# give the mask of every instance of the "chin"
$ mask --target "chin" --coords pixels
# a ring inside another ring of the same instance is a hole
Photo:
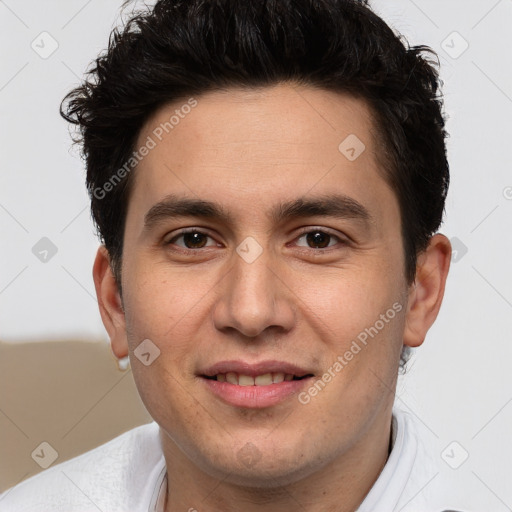
[[[275,450],[266,450],[248,442],[240,449],[234,453],[234,457],[224,458],[216,458],[208,461],[203,469],[215,478],[220,478],[224,481],[242,487],[254,489],[277,489],[297,482],[309,476],[319,469],[320,464],[308,463],[302,449],[290,447],[287,454],[282,452],[277,454]]]

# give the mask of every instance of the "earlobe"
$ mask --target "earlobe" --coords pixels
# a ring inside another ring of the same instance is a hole
[[[105,246],[100,246],[97,252],[93,268],[93,276],[99,308],[102,320],[110,338],[112,350],[115,356],[119,359],[128,356],[128,346],[126,334],[126,329],[125,318],[121,298],[117,284],[111,269],[109,254]]]
[[[404,338],[403,342],[405,346],[417,347],[422,344],[429,329],[437,317],[443,299],[445,286],[451,259],[451,245],[447,237],[441,234],[437,234],[432,237],[426,250],[419,255],[417,265],[415,282],[410,286],[408,305],[405,322]]]

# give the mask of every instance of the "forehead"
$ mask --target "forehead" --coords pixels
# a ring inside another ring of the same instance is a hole
[[[149,119],[140,132],[137,145],[142,146],[151,139],[153,147],[137,166],[132,194],[148,209],[165,195],[179,193],[204,199],[232,201],[230,207],[249,210],[265,201],[289,200],[313,194],[337,192],[354,197],[365,195],[370,196],[386,185],[376,149],[374,122],[370,110],[364,101],[351,96],[314,88],[289,84],[253,89],[239,88],[210,92],[194,98],[185,98],[162,107]]]
[[[352,96],[321,89],[290,84],[281,84],[258,88],[236,88],[205,93],[196,98],[183,98],[160,108],[143,127],[138,142],[143,143],[147,136],[153,136],[157,143],[166,141],[178,145],[185,140],[194,144],[180,147],[180,153],[191,161],[194,157],[210,150],[220,151],[243,146],[262,156],[271,156],[274,152],[278,156],[313,153],[317,162],[318,155],[314,147],[330,147],[329,156],[339,157],[339,144],[349,135],[355,136],[364,143],[369,154],[374,151],[374,123],[370,110],[365,102]],[[193,100],[195,107],[189,106]]]

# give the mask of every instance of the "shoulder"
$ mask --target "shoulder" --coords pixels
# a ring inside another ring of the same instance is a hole
[[[478,503],[477,496],[469,488],[465,479],[463,471],[454,471],[454,467],[447,464],[445,456],[447,441],[443,441],[439,435],[426,422],[411,411],[404,410],[394,406],[393,411],[394,421],[401,423],[403,435],[403,443],[407,450],[415,455],[410,459],[412,463],[409,469],[410,473],[407,483],[400,500],[399,507],[403,512],[412,511],[416,512],[421,511],[430,512],[453,511],[476,512],[475,503]]]
[[[78,511],[83,512],[105,510],[112,512],[130,510],[135,512],[139,509],[138,502],[142,505],[151,499],[149,481],[156,480],[165,464],[161,448],[158,425],[154,422],[131,430],[100,446],[79,456],[52,467],[6,491],[0,497],[0,512],[67,512]]]

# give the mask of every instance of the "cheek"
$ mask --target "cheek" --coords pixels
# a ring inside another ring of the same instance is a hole
[[[320,324],[329,329],[331,339],[343,341],[354,338],[361,332],[379,322],[378,326],[381,327],[380,315],[385,315],[384,321],[389,320],[389,324],[397,324],[395,319],[404,308],[405,288],[401,273],[396,269],[382,269],[378,264],[373,271],[370,264],[360,268],[343,269],[331,274],[323,276],[318,275],[313,279],[309,277],[301,277],[300,295],[301,301],[306,306],[303,310],[303,314],[312,317],[316,316],[320,320]]]
[[[192,323],[203,322],[202,313],[208,300],[208,292],[212,290],[215,284],[213,276],[193,274],[169,269],[166,265],[158,263],[145,264],[150,270],[140,271],[141,265],[136,269],[132,268],[125,273],[132,276],[126,287],[125,309],[126,313],[128,335],[135,341],[140,337],[153,339],[155,343],[165,346],[171,341],[175,349],[179,349],[180,344],[187,345],[188,338],[195,331]]]
[[[151,271],[125,273],[131,277],[125,288],[125,312],[127,336],[130,352],[131,367],[136,385],[142,400],[152,417],[162,424],[173,424],[180,421],[170,415],[170,411],[187,410],[188,415],[192,409],[190,393],[184,390],[190,386],[190,369],[193,365],[193,337],[197,330],[190,321],[202,321],[193,316],[202,295],[197,291],[192,294],[193,287],[188,287],[185,293],[183,289],[186,283],[178,275],[172,280],[153,266]],[[143,340],[149,340],[152,345],[149,352],[155,351],[156,357],[151,354],[151,363],[147,365],[136,355],[141,353],[138,348]]]
[[[377,263],[373,268],[371,264],[362,268],[340,273],[334,278],[324,282],[323,288],[313,287],[306,281],[302,289],[304,303],[310,307],[303,308],[303,315],[308,315],[310,323],[315,322],[318,330],[325,334],[319,336],[322,340],[322,345],[327,351],[324,361],[325,371],[335,375],[332,379],[332,388],[323,396],[326,401],[337,403],[342,397],[347,404],[351,402],[355,408],[357,403],[373,403],[387,396],[394,385],[398,369],[400,353],[403,342],[403,334],[406,308],[403,275],[397,264],[395,269],[383,272]]]

